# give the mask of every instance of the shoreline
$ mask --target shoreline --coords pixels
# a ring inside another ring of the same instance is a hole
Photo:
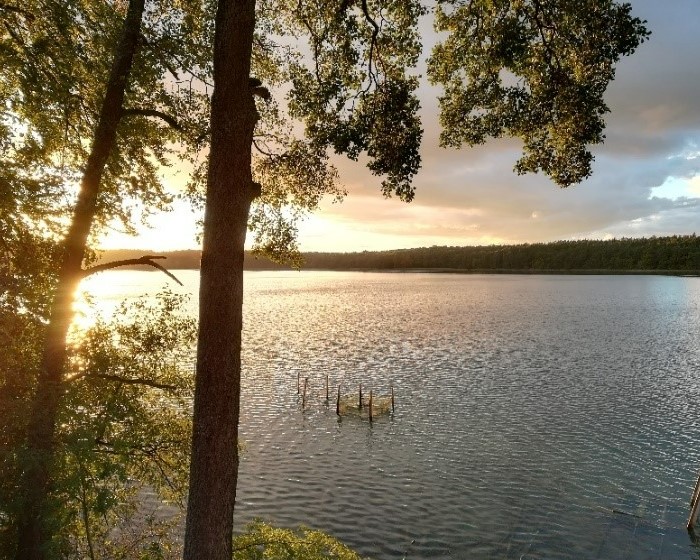
[[[449,268],[331,268],[303,267],[299,269],[284,267],[251,267],[245,267],[243,271],[250,272],[353,272],[376,273],[389,273],[462,274],[487,275],[542,275],[587,276],[597,275],[602,276],[641,276],[646,275],[684,277],[693,278],[700,277],[700,270],[648,270],[636,269],[632,270],[620,269],[471,269]],[[159,273],[151,267],[142,265],[122,266],[117,270],[138,270]],[[169,271],[190,270],[199,271],[200,267],[183,267],[167,267]]]

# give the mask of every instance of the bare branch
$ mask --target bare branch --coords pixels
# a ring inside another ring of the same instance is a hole
[[[92,374],[85,377],[92,378],[96,378],[120,383],[126,385],[142,385],[158,389],[167,390],[174,390],[178,388],[174,385],[161,383],[143,378],[131,378],[110,374]]]
[[[139,265],[144,265],[151,266],[161,271],[181,286],[183,286],[182,282],[164,267],[154,260],[168,258],[164,256],[152,255],[146,255],[139,258],[120,260],[93,266],[83,270],[83,277],[87,277],[94,274],[108,270],[124,266]]]
[[[122,111],[124,116],[129,116],[133,115],[149,117],[156,117],[166,122],[169,126],[178,131],[182,132],[184,128],[175,118],[168,114],[158,110],[141,108],[126,108]]]
[[[254,137],[253,141],[253,145],[256,150],[263,155],[267,156],[268,158],[272,159],[277,155],[273,153],[261,147],[261,146]]]

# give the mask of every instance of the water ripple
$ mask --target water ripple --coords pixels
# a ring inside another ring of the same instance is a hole
[[[241,437],[247,443],[240,467],[236,527],[257,516],[288,526],[304,524],[326,530],[377,560],[420,559],[475,559],[700,558],[698,551],[682,530],[700,460],[700,381],[700,282],[693,278],[484,276],[342,273],[251,273],[246,276]],[[359,416],[336,417],[333,396],[340,384],[344,393],[356,392],[359,383],[378,394],[395,387],[397,408],[393,415],[380,416],[371,424]],[[302,410],[296,379],[308,379],[307,407]],[[325,376],[329,376],[331,401],[325,402]]]

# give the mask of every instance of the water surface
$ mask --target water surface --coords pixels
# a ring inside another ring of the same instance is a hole
[[[700,382],[700,283],[699,279],[651,276],[505,276],[371,273],[246,272],[241,438],[246,442],[239,479],[236,525],[258,516],[289,527],[304,524],[330,532],[375,559],[470,558],[697,558],[696,549],[683,531],[692,486],[700,464]],[[348,393],[361,383],[383,394],[395,386],[397,410],[370,423],[356,417],[338,418],[325,400],[325,376]],[[108,274],[112,297],[164,283],[156,273],[122,271]],[[309,379],[310,395],[304,411],[297,393],[297,375]],[[196,294],[196,271],[179,271],[189,290]]]

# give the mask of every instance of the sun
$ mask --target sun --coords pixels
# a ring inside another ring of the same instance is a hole
[[[188,204],[175,202],[171,212],[153,214],[148,220],[149,226],[137,226],[137,235],[129,235],[115,229],[109,231],[99,239],[97,245],[103,250],[124,249],[147,249],[157,251],[169,251],[200,248],[197,239],[199,228],[197,221],[197,217]]]

